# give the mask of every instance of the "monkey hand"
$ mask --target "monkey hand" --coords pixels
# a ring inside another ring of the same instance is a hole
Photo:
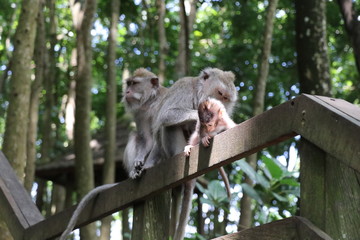
[[[191,148],[194,146],[190,145],[186,145],[188,146],[185,146],[184,151],[185,156],[189,156],[190,154]]]
[[[134,168],[129,174],[130,178],[135,179],[139,178],[142,174],[144,170],[144,162],[142,161],[135,161]]]
[[[201,141],[204,147],[208,147],[210,144],[210,142],[211,136],[207,136],[209,135],[206,136],[201,139]]]

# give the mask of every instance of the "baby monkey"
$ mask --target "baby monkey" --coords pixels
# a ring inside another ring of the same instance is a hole
[[[228,129],[237,126],[234,122],[229,116],[223,104],[219,100],[212,98],[208,98],[208,99],[200,103],[198,109],[198,114],[199,120],[197,121],[196,128],[190,138],[187,146],[185,146],[184,152],[186,156],[189,156],[192,147],[197,144],[201,141],[204,147],[208,147],[210,144],[210,139],[216,135]]]
[[[204,147],[208,147],[210,144],[210,139],[216,135],[228,129],[237,126],[229,116],[223,104],[219,100],[212,98],[208,98],[208,99],[200,103],[198,109],[198,116],[199,118],[197,122],[195,131],[194,131],[189,140],[188,145],[184,147],[184,152],[186,156],[190,155],[191,148],[197,144],[201,141]],[[223,167],[219,167],[219,171],[225,184],[226,189],[228,197],[231,198],[230,183],[227,175]]]

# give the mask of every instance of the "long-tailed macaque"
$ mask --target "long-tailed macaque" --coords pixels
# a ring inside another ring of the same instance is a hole
[[[217,99],[223,103],[228,113],[231,114],[237,99],[237,92],[234,83],[235,77],[233,73],[214,68],[207,68],[202,71],[198,77],[186,77],[179,80],[171,86],[160,101],[158,110],[157,111],[158,115],[153,121],[153,130],[154,142],[153,147],[144,165],[144,168],[149,168],[161,161],[169,158],[183,151],[191,134],[194,130],[198,117],[197,110],[199,103],[210,97]],[[190,194],[190,196],[183,196],[182,209],[175,234],[174,240],[183,239],[187,220],[190,212],[191,200],[195,179],[185,184],[184,194]]]
[[[176,154],[182,152],[191,134],[194,130],[198,117],[197,111],[199,104],[210,97],[217,99],[222,102],[225,107],[227,112],[231,114],[237,99],[237,92],[234,83],[235,77],[233,73],[229,71],[225,71],[215,68],[207,68],[202,71],[198,77],[185,77],[175,82],[168,90],[160,101],[158,106],[157,115],[153,121],[154,144],[149,156],[146,159],[145,168],[151,167],[159,161],[170,158]]]
[[[167,90],[166,88],[159,85],[159,81],[157,76],[143,68],[139,68],[134,72],[134,76],[126,80],[127,87],[126,88],[123,99],[127,112],[132,113],[137,127],[137,131],[131,133],[127,144],[124,153],[123,163],[128,173],[130,178],[134,179],[140,176],[143,169],[143,165],[145,158],[151,150],[153,145],[152,128],[153,115],[157,112],[158,104],[161,98]]]
[[[153,142],[151,127],[154,111],[157,107],[155,105],[167,89],[159,85],[158,77],[151,72],[143,68],[136,69],[133,75],[126,80],[126,87],[122,97],[127,111],[133,114],[137,129],[137,131],[131,133],[126,147],[124,153],[123,164],[127,171],[130,178],[135,178],[140,176],[145,156],[149,153],[152,148]],[[66,229],[61,236],[59,240],[65,240],[73,229],[77,221],[80,214],[91,199],[92,199],[99,193],[116,185],[117,183],[112,184],[106,184],[93,189],[80,201],[70,220]]]
[[[195,130],[191,136],[189,140],[188,145],[184,147],[184,152],[186,156],[190,155],[191,148],[200,142],[202,142],[203,146],[208,147],[210,144],[210,139],[216,135],[228,129],[236,126],[236,124],[229,116],[223,104],[217,99],[210,98],[200,103],[198,109],[198,119]],[[222,166],[221,168],[220,166],[219,171],[225,184],[225,185],[229,199],[231,197],[230,186],[228,178],[226,173]]]

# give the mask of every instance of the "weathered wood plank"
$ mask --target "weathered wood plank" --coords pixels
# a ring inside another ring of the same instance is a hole
[[[303,95],[297,98],[299,104],[297,114],[294,120],[294,130],[299,134],[326,152],[330,154],[354,169],[360,172],[360,143],[360,123],[359,108],[345,101],[336,99],[307,95]]]
[[[326,200],[325,204],[326,208],[325,213],[326,213],[325,222],[326,224],[324,230],[335,239],[341,240],[354,239],[360,239],[360,174],[340,161],[329,155],[327,155],[326,170],[326,185],[325,189]],[[315,206],[319,206],[317,202]]]
[[[0,152],[0,214],[6,222],[12,235],[13,235],[14,239],[22,239],[23,230],[34,224],[44,219],[36,207],[31,198],[22,185],[19,181],[14,172],[8,161],[1,151]]]
[[[141,179],[137,180],[127,180],[102,193],[86,207],[83,213],[80,217],[77,227],[98,219],[129,206],[136,202],[152,196],[158,193],[176,186],[193,178],[197,177],[218,167],[247,156],[261,149],[294,136],[296,134],[291,130],[292,122],[292,116],[296,108],[294,103],[288,102],[272,109],[250,120],[244,122],[230,131],[227,131],[215,137],[212,146],[206,149],[200,146],[200,154],[198,146],[194,147],[190,158],[185,158],[182,153],[169,160],[162,163],[147,171]],[[25,231],[25,239],[39,240],[51,238],[60,234],[65,228],[75,208],[71,208],[31,227]]]
[[[326,153],[322,150],[313,144],[309,142],[305,139],[301,139],[300,150],[300,165],[301,163],[300,172],[301,187],[300,196],[300,215],[305,217],[315,224],[318,227],[323,230],[325,230],[326,205],[325,198],[325,185]]]
[[[322,231],[316,227],[309,221],[303,218],[299,217],[293,217],[281,220],[266,224],[253,228],[241,231],[240,232],[223,236],[213,239],[214,240],[253,240],[257,239],[266,240],[303,240],[307,239],[316,240],[331,240],[331,238]]]

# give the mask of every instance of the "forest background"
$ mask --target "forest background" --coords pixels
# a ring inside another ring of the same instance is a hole
[[[359,1],[343,0],[262,1],[158,0],[113,1],[35,0],[13,1],[1,0],[0,21],[0,145],[25,187],[31,194],[44,215],[49,216],[75,203],[76,195],[73,186],[64,186],[35,177],[35,164],[40,165],[63,159],[66,154],[74,152],[76,156],[75,171],[78,197],[82,197],[95,186],[90,141],[96,135],[104,133],[107,140],[102,184],[115,181],[115,126],[129,126],[129,116],[125,114],[122,98],[122,81],[137,68],[144,66],[159,76],[165,86],[170,87],[179,77],[187,75],[196,76],[207,66],[235,72],[239,99],[233,118],[238,123],[295,97],[302,92],[337,97],[359,105],[360,35]],[[232,187],[233,196],[230,202],[215,171],[201,178],[197,187],[186,237],[190,239],[206,239],[297,214],[299,198],[299,161],[298,154],[299,138],[264,150],[252,159],[242,160],[225,167]],[[109,227],[112,220],[116,230],[112,232],[113,239],[128,239],[131,227],[132,211],[127,210],[104,220],[100,230],[102,239],[109,239]],[[0,226],[1,239],[11,239],[2,222]],[[87,239],[97,239],[92,237],[99,224],[89,226]]]

